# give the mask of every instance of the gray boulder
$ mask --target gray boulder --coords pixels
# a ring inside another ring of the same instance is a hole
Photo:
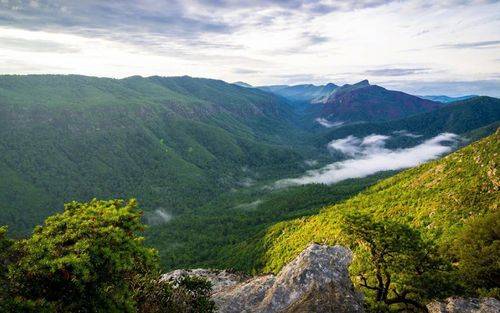
[[[225,271],[198,270],[176,271],[164,275],[162,279],[170,279],[180,275],[195,275],[204,277],[211,281],[213,285],[212,299],[216,302],[219,312],[228,313],[257,312],[261,313],[282,312],[364,312],[362,295],[355,291],[348,273],[348,267],[352,259],[352,253],[346,248],[339,246],[332,247],[323,245],[311,244],[297,257],[283,268],[278,275],[269,275],[250,278]]]
[[[441,302],[434,301],[427,305],[429,313],[494,313],[500,313],[500,301],[494,298],[470,298],[450,297]]]

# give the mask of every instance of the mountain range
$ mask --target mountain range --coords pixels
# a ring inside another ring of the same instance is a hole
[[[0,76],[0,174],[1,223],[11,225],[11,231],[20,234],[69,201],[75,199],[82,200],[91,198],[138,197],[145,207],[153,208],[166,207],[172,212],[178,212],[202,202],[214,194],[245,183],[249,174],[257,169],[269,176],[289,172],[289,168],[302,161],[299,149],[292,149],[294,138],[301,138],[301,131],[293,122],[294,115],[289,105],[282,99],[257,89],[245,88],[215,80],[180,77],[130,77],[122,80],[69,75],[33,75],[29,76]]]
[[[443,132],[452,132],[461,136],[460,146],[494,133],[500,119],[500,99],[480,97],[444,104],[371,85],[367,81],[339,87],[333,84],[318,86],[313,85],[252,87],[215,80],[186,77],[132,77],[116,79],[69,75],[0,75],[0,224],[8,224],[13,235],[24,236],[47,216],[62,209],[63,203],[75,200],[86,201],[95,198],[137,198],[145,212],[144,218],[150,225],[147,235],[148,243],[158,248],[164,268],[203,266],[218,267],[234,266],[246,270],[270,268],[270,266],[243,265],[229,256],[235,248],[250,244],[248,240],[279,222],[317,214],[321,207],[341,202],[398,171],[388,171],[346,180],[330,186],[315,184],[274,189],[275,182],[284,178],[301,176],[306,172],[343,160],[347,157],[326,148],[331,141],[353,136],[359,139],[374,134],[385,136],[385,149],[401,149],[415,146]],[[318,117],[329,123],[339,122],[335,127],[318,125]]]
[[[447,103],[464,100],[470,99],[478,96],[476,95],[468,95],[457,97],[451,97],[443,95],[428,95],[426,96],[421,96],[421,98],[434,101],[445,103]]]
[[[363,212],[371,214],[377,220],[393,220],[409,224],[419,229],[429,237],[436,239],[441,250],[454,262],[460,262],[452,250],[463,243],[455,241],[469,224],[483,218],[497,214],[500,201],[499,188],[500,184],[497,168],[499,159],[497,154],[500,149],[500,130],[494,134],[440,159],[403,172],[383,180],[348,200],[322,208],[319,213],[307,217],[277,223],[255,235],[250,239],[234,246],[232,251],[227,254],[226,265],[240,269],[277,273],[284,265],[296,256],[311,242],[334,244],[341,242],[345,235],[341,230],[341,215],[347,212]],[[483,229],[487,232],[492,230]]]

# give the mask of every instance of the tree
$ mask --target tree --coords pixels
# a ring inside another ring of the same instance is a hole
[[[134,312],[145,313],[164,312],[209,313],[215,311],[215,304],[210,298],[211,285],[206,279],[185,277],[175,281],[161,281],[156,250],[146,247],[143,243],[144,239],[137,234],[145,228],[140,220],[142,213],[138,211],[136,201],[111,200],[107,201],[93,200],[87,203],[72,202],[65,205],[64,212],[50,216],[42,227],[37,227],[31,237],[16,242],[5,237],[7,227],[0,227],[0,312]]]
[[[11,304],[10,297],[9,293],[10,289],[8,278],[8,267],[12,260],[14,254],[12,249],[14,241],[6,237],[7,230],[7,226],[2,226],[4,227],[0,227],[0,311],[7,311]]]
[[[142,313],[182,312],[189,313],[209,313],[215,311],[215,303],[210,299],[211,283],[204,279],[193,276],[182,276],[172,280],[162,280],[155,276],[150,277],[144,276],[138,279],[134,288],[136,291],[136,301],[138,305],[138,311]]]
[[[443,296],[450,287],[447,273],[449,266],[438,256],[432,243],[424,240],[418,231],[406,225],[389,220],[377,221],[367,214],[354,213],[345,216],[342,227],[347,237],[347,243],[355,253],[355,259],[351,268],[354,275],[358,278],[357,285],[365,289],[372,310],[377,311],[392,310],[390,309],[427,311],[424,302],[432,298]]]
[[[500,297],[500,290],[498,287],[500,280],[500,210],[496,210],[491,212],[471,218],[466,224],[464,228],[453,242],[451,249],[452,254],[457,264],[459,273],[468,292],[474,295],[480,294],[497,297]]]
[[[54,310],[60,312],[95,312],[99,311],[114,312],[135,312],[132,285],[134,277],[157,269],[156,251],[144,246],[142,237],[136,235],[144,229],[140,219],[142,214],[136,208],[136,201],[111,200],[107,201],[92,200],[88,203],[73,202],[66,204],[63,212],[47,218],[43,226],[36,227],[33,234],[30,238],[16,242],[20,257],[14,266],[10,266],[9,271],[10,280],[15,282],[15,294],[25,302],[35,302],[39,304],[39,309]]]

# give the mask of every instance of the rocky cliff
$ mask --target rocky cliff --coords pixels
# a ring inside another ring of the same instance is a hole
[[[252,278],[226,271],[216,271],[199,269],[195,270],[177,270],[164,275],[162,279],[168,280],[183,275],[194,275],[204,277],[213,283],[212,299],[216,302],[219,312],[224,313],[257,312],[267,313],[276,312],[347,312],[364,312],[362,295],[355,291],[348,273],[348,267],[352,259],[352,253],[346,248],[339,246],[332,247],[323,245],[311,244],[298,256],[283,268],[278,275],[267,275]]]
[[[467,299],[458,297],[450,297],[441,302],[434,301],[427,305],[429,313],[500,313],[500,301],[493,298],[471,298]]]

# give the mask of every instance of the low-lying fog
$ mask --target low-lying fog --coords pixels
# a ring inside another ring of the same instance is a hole
[[[320,169],[307,171],[302,177],[279,180],[275,184],[276,188],[314,183],[332,184],[350,178],[358,178],[365,177],[380,171],[392,170],[396,170],[413,167],[438,157],[441,155],[451,151],[454,147],[449,143],[456,143],[459,138],[457,135],[450,133],[443,133],[410,148],[398,149],[392,150],[385,148],[385,142],[392,137],[383,135],[374,134],[361,138],[351,136],[341,139],[331,141],[328,145],[329,149],[339,151],[349,158],[349,159],[330,164]],[[398,135],[411,136],[419,136],[401,131]]]

